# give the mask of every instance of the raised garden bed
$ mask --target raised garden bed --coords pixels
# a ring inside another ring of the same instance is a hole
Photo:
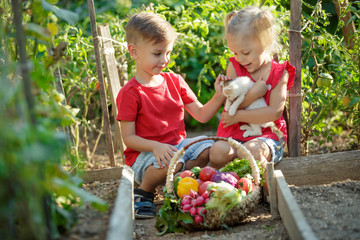
[[[360,204],[360,173],[356,176],[351,175],[354,180],[348,180],[345,173],[340,180],[335,173],[336,179],[328,179],[334,183],[319,184],[315,185],[303,184],[296,186],[292,183],[290,186],[291,191],[308,223],[318,239],[359,239],[360,227],[358,223],[360,220],[359,208]],[[281,219],[272,219],[270,207],[269,203],[261,202],[255,210],[240,224],[228,230],[188,232],[186,235],[179,233],[166,235],[161,237],[156,237],[155,219],[145,220],[134,220],[133,229],[133,239],[183,239],[185,235],[186,239],[229,239],[233,238],[246,239],[290,239],[285,226]],[[62,239],[105,239],[109,229],[108,226],[110,217],[118,192],[119,180],[114,181],[96,182],[85,184],[84,188],[109,202],[109,211],[102,213],[96,211],[87,206],[79,210],[79,223]],[[340,153],[324,154],[312,157],[320,162],[325,159],[329,160],[328,163],[340,161],[331,160],[333,156],[337,156],[338,159],[346,156],[344,162],[350,161],[348,155],[352,158],[351,163],[355,171],[360,168],[355,168],[360,161],[360,150]],[[156,208],[160,209],[162,202],[162,196],[160,193],[155,200]],[[289,173],[283,162],[284,175],[286,180]],[[303,161],[309,161],[309,157],[303,157]],[[283,159],[291,163],[295,159]],[[333,171],[342,171],[333,167]],[[305,173],[304,178],[310,178]],[[343,167],[347,169],[348,164]],[[300,157],[297,162],[301,162]],[[289,165],[287,169],[292,169]],[[300,172],[305,170],[300,168]],[[321,177],[321,172],[317,177]]]

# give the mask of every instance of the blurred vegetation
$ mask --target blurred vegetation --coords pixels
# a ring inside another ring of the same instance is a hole
[[[0,185],[0,239],[28,238],[32,239],[57,238],[74,224],[76,219],[73,208],[87,201],[99,209],[105,209],[107,205],[103,201],[81,190],[81,180],[76,174],[92,159],[98,144],[92,140],[101,138],[103,125],[95,61],[87,2],[83,0],[75,1],[39,0],[21,1],[26,43],[26,53],[31,73],[31,89],[34,99],[35,125],[30,122],[20,73],[19,52],[10,0],[0,1],[0,71],[1,76],[0,101]],[[344,131],[349,131],[350,145],[345,150],[358,148],[360,135],[359,120],[360,70],[359,1],[352,1],[341,11],[340,17],[350,12],[353,16],[346,22],[339,20],[332,0],[316,1],[304,0],[303,5],[302,42],[302,146],[305,154],[315,137],[321,136],[323,142],[329,142]],[[246,0],[242,1],[228,0],[215,0],[195,1],[187,0],[161,1],[119,0],[113,1],[97,0],[95,4],[97,24],[108,23],[114,42],[115,53],[120,68],[125,66],[128,77],[134,76],[134,63],[127,52],[124,29],[129,16],[139,11],[153,11],[160,14],[170,22],[180,35],[172,53],[172,59],[167,70],[182,74],[202,103],[208,102],[214,92],[213,84],[217,75],[225,72],[231,52],[227,49],[223,34],[223,19],[228,12],[252,4],[269,6],[278,20],[282,49],[278,53],[280,63],[288,59],[289,40],[288,33],[290,22],[289,1],[279,0]],[[200,130],[209,129],[216,130],[219,120],[215,117],[207,124],[200,124],[191,118],[186,121],[187,128]],[[345,43],[342,28],[353,24],[355,29],[351,36],[354,43],[352,49]],[[115,107],[108,100],[110,110]]]

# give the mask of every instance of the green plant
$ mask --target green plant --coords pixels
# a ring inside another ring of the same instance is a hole
[[[74,15],[61,9],[56,9],[50,4],[44,1],[25,2],[19,10],[25,10],[23,26],[26,31],[23,38],[15,35],[15,26],[21,19],[14,19],[9,1],[1,1],[0,6],[0,70],[2,87],[0,91],[1,106],[0,111],[0,222],[0,235],[2,239],[53,239],[58,238],[60,233],[70,228],[76,221],[74,207],[80,205],[84,202],[88,202],[99,210],[105,210],[107,206],[106,202],[88,193],[81,189],[81,180],[65,171],[62,164],[72,158],[69,139],[65,134],[63,128],[73,124],[76,120],[74,109],[63,103],[63,95],[55,89],[57,80],[52,73],[61,62],[62,55],[57,55],[55,49],[51,51],[53,38],[57,33],[56,29],[58,20],[55,14],[65,14],[70,22]],[[30,81],[30,89],[24,89],[30,93],[30,98],[25,98],[23,92],[26,80]],[[18,64],[18,55],[29,56],[25,63]],[[30,79],[24,74],[19,74],[23,68],[29,69]],[[17,48],[16,43],[26,43],[26,49]],[[28,103],[32,99],[32,106]],[[33,110],[33,115],[28,113]],[[29,115],[35,117],[30,119]]]
[[[303,134],[302,139],[306,152],[311,142],[311,137],[320,135],[324,138],[321,143],[327,141],[332,141],[332,137],[346,129],[353,129],[350,136],[356,137],[359,142],[359,103],[359,86],[358,82],[359,76],[359,64],[358,60],[359,56],[358,48],[350,49],[347,48],[340,33],[341,27],[347,24],[340,20],[337,24],[334,34],[327,32],[326,27],[331,23],[329,20],[329,15],[322,7],[322,2],[319,1],[313,6],[304,2],[305,7],[312,10],[310,16],[303,11],[304,20],[303,35],[304,39],[302,60],[303,92],[303,109],[302,118],[303,127],[302,132]],[[342,103],[343,96],[352,96],[352,101],[346,108]],[[344,9],[344,13],[352,9],[356,17],[349,20],[353,21],[359,16],[357,8],[349,7],[348,9]],[[359,46],[359,31],[354,33],[357,46]],[[324,80],[324,76],[327,76],[326,84],[323,84]]]

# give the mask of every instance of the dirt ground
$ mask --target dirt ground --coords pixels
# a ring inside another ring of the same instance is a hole
[[[320,239],[360,239],[360,182],[356,181],[346,181],[344,182],[338,182],[327,185],[307,186],[302,187],[290,186],[290,188],[293,193],[309,224],[312,228],[316,236]],[[270,207],[268,203],[261,201],[256,209],[245,219],[237,226],[232,227],[230,230],[204,231],[170,234],[160,237],[156,236],[155,219],[134,221],[134,234],[133,239],[139,240],[158,239],[236,239],[290,239],[281,220],[282,219],[272,219],[270,212]],[[100,197],[109,203],[109,210],[103,213],[92,209],[90,206],[86,205],[77,210],[78,214],[78,223],[67,233],[63,235],[61,239],[83,240],[88,239],[93,240],[102,239],[106,239],[107,227],[114,202],[116,197],[118,185],[117,181],[109,182],[96,182],[82,185],[84,189]],[[334,145],[326,148],[310,148],[311,152],[315,154],[338,151],[340,148]],[[101,154],[96,156],[96,168],[108,167],[108,158]],[[162,196],[159,194],[155,201],[156,208],[159,210],[162,204]],[[345,136],[337,139],[338,145],[344,145],[346,141]]]

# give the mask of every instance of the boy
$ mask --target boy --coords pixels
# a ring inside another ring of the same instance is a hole
[[[186,139],[184,120],[184,108],[195,118],[202,123],[209,121],[219,109],[225,99],[221,91],[220,80],[228,80],[225,76],[221,75],[216,79],[215,86],[216,92],[210,101],[204,105],[197,100],[196,96],[181,76],[177,74],[161,72],[169,62],[172,49],[177,36],[175,31],[168,22],[158,15],[150,12],[142,12],[133,16],[129,21],[126,27],[126,34],[128,46],[128,50],[136,65],[136,74],[120,91],[117,98],[118,115],[116,120],[120,121],[122,136],[127,148],[124,153],[125,157],[125,163],[134,170],[135,180],[140,186],[134,190],[135,216],[139,218],[150,218],[156,216],[155,208],[153,204],[154,192],[157,186],[165,181],[169,162],[177,150],[200,138]],[[203,167],[208,164],[209,150],[214,141],[201,141],[188,149],[176,168],[176,172],[196,166]]]

